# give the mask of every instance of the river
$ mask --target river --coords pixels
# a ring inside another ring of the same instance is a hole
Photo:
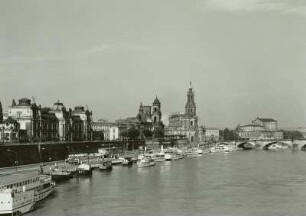
[[[306,209],[306,153],[300,152],[244,151],[226,154],[207,154],[202,157],[184,159],[171,162],[158,162],[156,166],[147,168],[127,167],[115,166],[111,172],[103,172],[94,169],[92,177],[77,177],[67,182],[58,184],[55,192],[47,199],[42,207],[26,215],[29,216],[52,216],[56,215],[71,216],[81,215],[86,216],[114,215],[123,216],[158,215],[206,215],[210,216],[219,215],[283,215],[305,215]]]

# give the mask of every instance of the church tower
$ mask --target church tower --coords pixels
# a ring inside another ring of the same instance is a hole
[[[153,103],[152,110],[152,120],[153,124],[157,124],[161,122],[161,104],[158,98],[157,99],[157,95]]]
[[[142,103],[140,103],[138,115],[140,121],[143,121],[144,117],[144,108]]]
[[[196,107],[194,92],[192,88],[191,82],[190,81],[190,86],[187,93],[187,102],[185,106],[185,115],[187,115],[189,117],[195,117],[196,115]]]

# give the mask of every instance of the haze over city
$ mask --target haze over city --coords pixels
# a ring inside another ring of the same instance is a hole
[[[229,5],[228,0],[166,0],[145,1],[141,0],[83,1],[74,0],[60,1],[22,1],[3,0],[0,9],[0,88],[1,100],[4,110],[11,104],[12,100],[33,96],[40,105],[50,106],[59,99],[68,107],[87,104],[94,114],[95,119],[103,118],[113,120],[121,117],[136,116],[140,102],[144,104],[151,104],[157,95],[161,102],[163,115],[184,111],[187,90],[191,81],[194,89],[200,123],[208,126],[223,127],[230,127],[249,122],[257,117],[269,117],[277,119],[280,127],[294,127],[305,126],[306,112],[305,74],[306,66],[306,5],[304,1],[291,1],[231,0]]]

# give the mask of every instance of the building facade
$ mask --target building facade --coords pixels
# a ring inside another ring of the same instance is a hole
[[[218,142],[220,139],[220,130],[216,128],[204,128],[204,141],[211,141]]]
[[[8,109],[7,116],[8,114],[8,119],[14,119],[19,125],[18,140],[21,142],[33,142],[56,141],[84,141],[91,140],[92,136],[91,121],[93,113],[81,106],[76,107],[73,111],[71,109],[67,110],[64,105],[64,104],[59,101],[53,104],[53,108],[37,106],[35,102],[31,104],[31,99],[23,98],[18,101],[17,105],[14,99],[12,105]]]
[[[0,125],[0,143],[7,143],[18,142],[19,140],[19,123],[15,120],[11,118],[6,118]]]
[[[111,140],[118,140],[119,138],[119,127],[114,122],[110,122],[103,120],[98,120],[97,122],[93,122],[92,124],[92,128],[93,132],[95,135],[95,139],[100,139],[113,141]],[[100,134],[103,134],[103,136],[100,136]]]
[[[238,126],[237,130],[239,138],[249,140],[279,140],[283,139],[283,132],[278,129],[278,124],[276,120],[269,118],[257,118],[251,122],[253,123],[251,124],[240,126]]]
[[[83,125],[82,129],[83,129],[82,133],[81,140],[87,141],[88,140],[92,140],[92,112],[87,109],[85,110],[86,109],[82,106],[76,106],[72,112],[71,113],[72,116],[79,117],[83,123]]]
[[[265,128],[265,130],[275,131],[278,130],[278,125],[277,121],[271,118],[261,118],[257,117],[256,119],[252,121],[253,126],[254,125],[258,125],[261,126]]]
[[[58,129],[58,120],[54,114],[50,114],[48,109],[41,108],[41,106],[37,106],[35,102],[31,104],[31,100],[26,98],[20,99],[18,104],[12,103],[8,110],[8,118],[11,118],[15,120],[19,123],[19,140],[22,142],[26,142],[31,141],[29,142],[42,141],[56,141],[59,139],[57,131]]]
[[[139,111],[137,116],[139,120],[142,127],[142,128],[151,130],[152,132],[162,124],[162,119],[161,104],[159,100],[156,95],[156,97],[152,105],[153,106],[145,106],[141,103],[139,107]]]
[[[49,112],[50,113],[55,115],[58,121],[58,136],[60,141],[63,141],[70,140],[69,130],[70,128],[70,118],[69,113],[64,105],[64,104],[59,101],[57,101],[53,106]]]
[[[183,137],[187,138],[190,142],[195,142],[199,140],[199,136],[198,117],[196,113],[196,111],[195,94],[190,84],[190,87],[187,92],[187,101],[185,107],[185,113],[182,114],[180,113],[173,114],[169,116],[169,124],[165,129],[165,136],[171,138],[171,137],[176,138]]]

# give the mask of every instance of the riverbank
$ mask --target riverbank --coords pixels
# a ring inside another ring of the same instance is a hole
[[[18,166],[22,165],[33,164],[43,162],[51,162],[63,160],[67,158],[69,154],[74,153],[93,153],[97,152],[101,148],[112,149],[112,151],[121,152],[128,150],[137,149],[145,143],[142,141],[85,141],[83,142],[55,142],[33,143],[15,143],[0,145],[0,167],[14,167],[16,160]]]

